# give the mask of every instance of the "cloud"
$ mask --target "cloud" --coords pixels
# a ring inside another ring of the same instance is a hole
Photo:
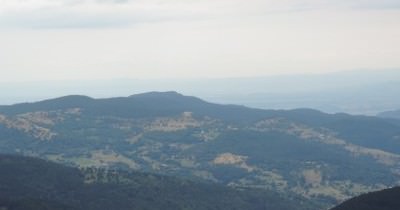
[[[334,5],[331,0],[277,0],[273,1],[263,0],[135,0],[118,3],[114,1],[100,2],[93,0],[15,0],[1,1],[0,8],[0,70],[2,74],[1,81],[26,79],[27,80],[78,78],[141,77],[146,78],[193,77],[254,76],[268,74],[308,72],[362,68],[394,68],[399,66],[400,44],[400,12],[392,9],[396,2],[382,1],[387,3],[378,8],[374,2],[350,0],[346,2],[342,0],[337,0]],[[23,28],[16,30],[8,30],[5,26]],[[25,30],[25,28],[38,28],[41,30]]]
[[[374,0],[358,0],[351,3],[352,8],[359,9],[372,9],[376,10],[387,9],[396,9],[394,10],[400,9],[400,1],[396,0],[378,0],[380,1]]]
[[[95,2],[102,3],[121,4],[129,3],[131,1],[129,0],[98,0]]]
[[[239,0],[137,0],[134,1],[130,0],[0,0],[0,28],[8,27],[21,28],[88,28],[111,27],[129,27],[138,23],[143,23],[167,21],[188,21],[193,20],[233,18],[252,16],[261,16],[270,14],[317,10],[365,10],[400,9],[400,1],[396,0],[339,0],[335,1],[327,0],[251,0],[247,1]]]
[[[179,2],[167,3],[149,0],[138,0],[133,2],[129,0],[35,0],[17,1],[0,0],[0,4],[4,4],[0,9],[0,27],[17,28],[88,28],[111,27],[127,27],[139,23],[159,22],[163,21],[182,20],[189,20],[197,18],[203,18],[207,16],[207,7],[202,6],[198,7]]]

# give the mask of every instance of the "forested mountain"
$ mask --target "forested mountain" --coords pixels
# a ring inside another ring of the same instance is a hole
[[[400,120],[342,114],[326,114],[312,109],[299,109],[290,111],[253,109],[242,106],[213,104],[194,97],[184,96],[175,92],[151,92],[128,97],[95,99],[84,96],[69,96],[33,103],[18,104],[10,106],[0,106],[0,152],[35,156],[71,165],[83,167],[99,167],[115,169],[133,169],[146,172],[205,180],[233,187],[259,188],[272,190],[289,196],[293,194],[302,196],[306,200],[312,200],[328,207],[359,194],[396,185],[399,181],[400,167]]]
[[[381,112],[400,108],[400,99],[397,95],[400,91],[400,69],[364,70],[316,74],[283,75],[248,77],[216,78],[172,79],[165,80],[161,79],[124,79],[94,80],[75,82],[71,85],[72,81],[40,82],[8,83],[0,84],[0,89],[3,90],[0,99],[5,104],[49,98],[75,93],[79,93],[96,97],[114,97],[116,93],[122,96],[132,94],[132,90],[136,93],[145,92],[152,90],[176,90],[187,95],[194,95],[213,102],[225,104],[242,104],[250,107],[274,109],[293,109],[301,107],[307,107],[330,113],[344,112],[354,114],[375,115]]]
[[[375,192],[368,193],[351,199],[341,204],[336,207],[330,210],[396,210],[400,209],[400,187],[395,187],[393,188],[387,189]]]
[[[0,155],[0,210],[47,210],[108,210],[112,209],[119,210],[129,209],[152,210],[168,209],[175,210],[186,209],[201,210],[240,209],[279,210],[294,209],[305,210],[313,207],[310,203],[300,203],[295,197],[289,198],[284,198],[275,193],[269,192],[264,190],[244,189],[237,190],[219,185],[203,183],[163,176],[129,171],[123,171],[92,168],[80,169],[72,168],[38,159],[6,155]]]

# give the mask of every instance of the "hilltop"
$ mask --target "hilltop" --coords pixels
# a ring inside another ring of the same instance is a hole
[[[342,114],[328,114],[312,109],[278,110],[267,110],[250,108],[243,106],[214,104],[192,96],[187,96],[174,92],[151,92],[125,97],[96,99],[84,96],[67,96],[43,101],[5,106],[0,106],[0,152],[35,156],[73,166],[133,170],[186,178],[193,178],[237,188],[267,189],[288,196],[297,195],[307,200],[312,200],[324,206],[329,207],[359,194],[392,186],[398,182],[400,155],[400,120]]]

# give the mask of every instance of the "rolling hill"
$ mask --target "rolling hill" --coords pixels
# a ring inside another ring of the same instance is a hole
[[[185,96],[175,92],[151,92],[127,97],[96,99],[84,96],[69,96],[32,103],[19,104],[8,106],[0,106],[0,152],[35,156],[73,166],[133,170],[203,180],[238,188],[266,189],[286,195],[299,195],[306,200],[312,200],[326,207],[330,207],[344,200],[362,193],[394,186],[399,182],[400,166],[400,124],[399,120],[343,114],[328,114],[309,109],[283,110],[269,110],[255,109],[234,105],[222,105],[210,103],[195,97]]]
[[[293,209],[309,209],[312,203],[298,203],[295,198],[284,198],[275,193],[261,190],[244,189],[238,190],[218,185],[137,172],[112,170],[93,168],[77,169],[34,158],[5,155],[0,155],[0,209],[13,210],[44,210],[48,209],[55,210],[104,210],[115,209],[122,210],[127,209],[131,210],[138,209],[156,210],[163,209],[179,210],[190,209],[196,210],[239,209],[278,210]]]
[[[351,199],[341,204],[336,207],[330,210],[396,210],[400,209],[400,199],[399,201],[400,193],[400,187],[395,187],[393,188],[387,189],[375,192],[371,192]]]

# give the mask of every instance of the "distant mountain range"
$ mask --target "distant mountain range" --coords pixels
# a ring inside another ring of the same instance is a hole
[[[393,188],[387,189],[380,191],[368,193],[351,199],[343,203],[336,207],[330,210],[396,210],[400,209],[400,187],[395,187]]]
[[[0,104],[7,104],[51,98],[63,95],[82,94],[98,98],[105,98],[159,90],[163,91],[174,90],[189,95],[194,95],[215,103],[228,104],[239,104],[262,109],[283,109],[310,108],[320,110],[327,113],[345,113],[369,115],[373,116],[384,111],[400,109],[400,99],[397,95],[400,91],[400,69],[384,69],[382,70],[365,70],[347,71],[324,74],[289,75],[239,78],[168,79],[161,80],[127,79],[120,79],[97,81],[51,81],[12,83],[0,83]]]
[[[0,153],[9,153],[39,157],[73,166],[133,170],[213,182],[236,188],[266,189],[291,197],[301,196],[304,200],[311,200],[319,205],[318,209],[330,207],[346,199],[363,193],[393,186],[399,184],[400,166],[400,120],[342,114],[327,114],[312,109],[280,110],[264,110],[235,105],[221,105],[207,102],[195,97],[185,96],[175,92],[150,92],[126,97],[96,99],[80,95],[68,96],[32,103],[0,106]]]
[[[391,111],[383,112],[378,115],[380,117],[387,118],[400,119],[400,110],[394,110],[396,111]]]

